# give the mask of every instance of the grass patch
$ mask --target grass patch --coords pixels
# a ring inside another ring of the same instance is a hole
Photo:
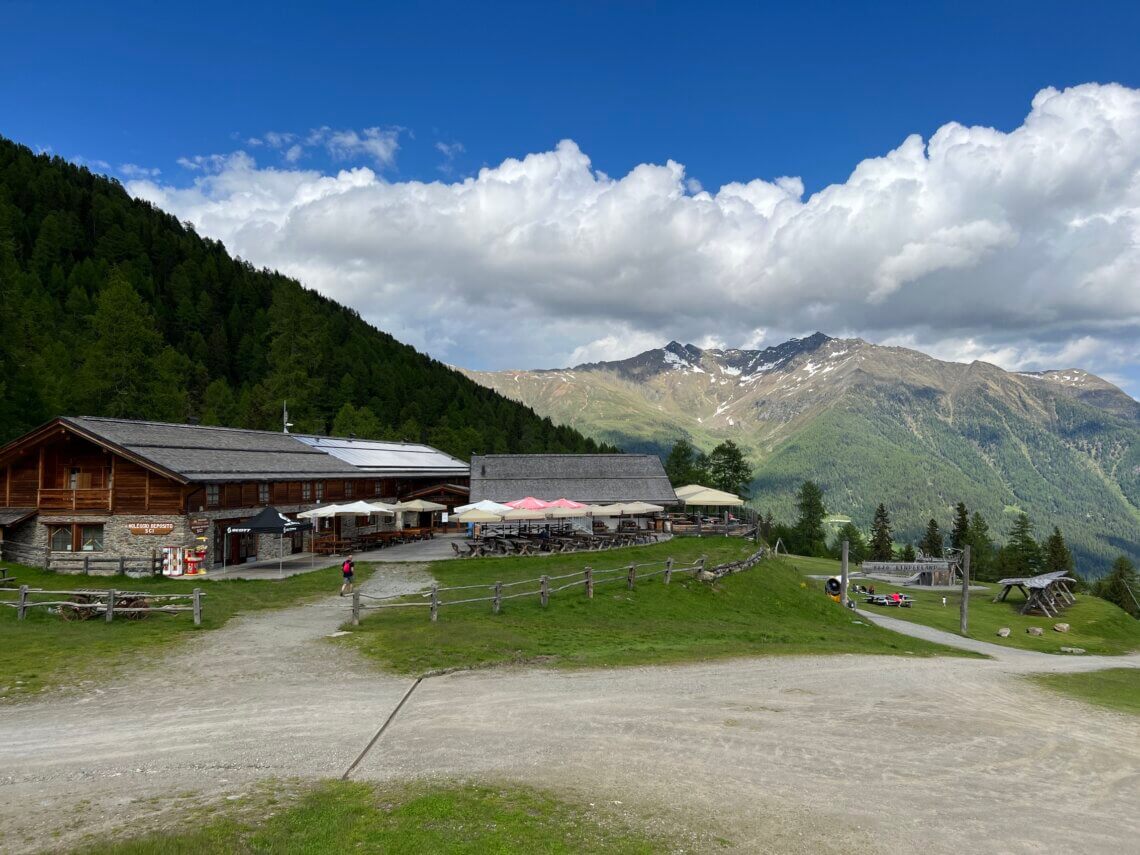
[[[1120,655],[1140,649],[1140,623],[1114,604],[1088,594],[1077,594],[1077,602],[1057,618],[1018,614],[1025,599],[1015,589],[1002,604],[993,602],[993,598],[1000,593],[1000,585],[985,584],[985,590],[971,590],[969,606],[970,637],[1004,646],[1058,654],[1062,646],[1084,648],[1089,654]],[[899,588],[890,583],[859,578],[858,584],[874,584],[879,594],[893,590],[904,591],[915,600],[910,609],[876,607],[862,604],[860,597],[854,596],[866,610],[959,634],[960,591],[929,590],[918,587]],[[785,560],[806,575],[838,575],[839,561],[793,556]],[[1070,632],[1060,633],[1053,630],[1053,625],[1062,622],[1070,624]],[[1028,627],[1041,627],[1043,636],[1030,636],[1026,631]],[[1004,639],[997,636],[998,628],[1009,627],[1012,634]]]
[[[1104,707],[1140,716],[1140,669],[1130,668],[1118,668],[1082,673],[1033,675],[1030,680],[1051,690]]]
[[[631,853],[652,853],[676,848],[667,837],[647,834],[616,812],[567,802],[546,791],[517,786],[475,786],[471,785],[380,787],[364,783],[339,781],[322,784],[292,803],[269,805],[261,818],[252,818],[240,805],[190,831],[155,833],[131,840],[101,844],[81,851],[94,855],[193,855],[204,852],[253,853],[287,852],[296,855],[359,851],[393,853]]]
[[[116,620],[109,624],[101,619],[66,621],[44,608],[29,609],[24,621],[18,621],[15,608],[0,606],[0,701],[46,690],[106,680],[176,641],[191,634],[220,628],[239,612],[286,607],[316,597],[334,594],[340,585],[340,574],[333,567],[279,580],[225,580],[154,578],[138,579],[121,576],[88,576],[53,573],[30,567],[6,564],[10,574],[29,587],[56,590],[95,588],[146,591],[152,593],[188,592],[196,585],[204,590],[202,626],[194,627],[190,614],[156,615],[143,620]],[[362,563],[357,570],[358,582],[368,578],[374,568]],[[16,600],[16,590],[0,589],[0,599]]]
[[[775,559],[711,585],[678,573],[667,587],[660,576],[638,581],[635,591],[627,591],[624,580],[597,586],[593,601],[579,587],[552,594],[548,607],[542,609],[537,596],[504,601],[501,615],[494,615],[488,602],[441,608],[437,624],[430,623],[426,609],[398,609],[368,613],[359,627],[344,626],[352,633],[337,640],[354,646],[389,670],[413,675],[439,669],[478,667],[511,663],[541,663],[559,667],[598,667],[664,663],[763,654],[873,653],[894,654],[961,653],[866,624],[825,597],[819,583],[807,582],[783,559]],[[667,543],[597,554],[439,562],[430,567],[442,586],[513,581],[581,570],[586,564],[602,570],[674,556],[679,565],[707,553],[711,565],[748,556],[753,545],[729,538],[679,538]],[[486,595],[477,590],[444,595],[449,597]]]

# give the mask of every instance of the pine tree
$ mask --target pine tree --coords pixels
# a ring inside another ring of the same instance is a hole
[[[748,496],[748,487],[753,477],[752,471],[739,447],[732,440],[727,440],[716,447],[708,456],[708,470],[712,487],[747,498]]]
[[[999,554],[999,566],[1003,574],[1011,576],[1024,577],[1036,575],[1041,572],[1041,550],[1033,535],[1033,526],[1026,513],[1021,513],[1015,522],[1008,541]]]
[[[1094,590],[1097,596],[1114,603],[1134,617],[1140,618],[1140,580],[1130,559],[1123,555],[1116,559],[1109,574],[1096,583]]]
[[[988,524],[980,512],[974,511],[971,518],[967,536],[967,542],[971,550],[971,563],[970,574],[972,578],[984,581],[994,581],[995,552],[994,545],[990,537]]]
[[[693,484],[704,484],[709,480],[706,462],[707,458],[697,452],[691,444],[685,439],[679,439],[674,444],[664,462],[665,471],[673,487],[677,487]]]
[[[872,532],[869,551],[870,559],[876,561],[891,561],[893,557],[893,547],[891,521],[884,504],[880,503],[876,510],[872,527]]]
[[[943,536],[939,526],[935,519],[931,518],[928,523],[925,534],[919,543],[919,547],[927,558],[942,558],[943,554]]]
[[[823,522],[826,512],[823,501],[823,493],[819,486],[810,480],[803,483],[799,492],[796,505],[799,516],[794,527],[793,551],[803,555],[814,556],[825,556],[827,552]]]
[[[951,533],[951,547],[957,550],[962,550],[968,542],[969,532],[969,514],[965,503],[960,501],[955,508],[955,518]]]
[[[916,561],[916,554],[913,544],[907,543],[903,548],[900,555],[900,560],[904,562],[912,562]]]
[[[1073,557],[1058,527],[1054,526],[1052,534],[1048,537],[1044,546],[1044,572],[1073,572],[1075,567]]]
[[[836,558],[840,558],[842,553],[842,542],[847,539],[849,546],[848,554],[850,564],[862,564],[868,557],[868,548],[866,540],[862,532],[851,522],[846,522],[837,533],[833,553]]]

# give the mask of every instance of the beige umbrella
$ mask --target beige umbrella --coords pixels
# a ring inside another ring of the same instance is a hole
[[[687,496],[693,493],[702,492],[713,488],[711,488],[696,484],[692,484],[676,488],[674,492],[678,498],[683,499]]]
[[[744,500],[733,494],[706,487],[703,491],[690,493],[684,497],[684,504],[691,506],[728,507],[738,507],[744,505]]]
[[[579,518],[587,517],[588,513],[586,506],[581,508],[558,508],[552,509],[549,513],[550,517],[556,519]]]
[[[617,516],[626,512],[626,504],[621,502],[599,506],[594,510],[595,515],[608,516]]]
[[[637,515],[663,512],[665,507],[653,504],[639,501],[624,504],[624,513]]]
[[[441,511],[448,510],[445,505],[418,499],[410,501],[400,502],[393,506],[393,509],[399,511],[420,512]]]
[[[496,523],[503,520],[503,516],[480,509],[475,508],[464,512],[450,519],[463,523]]]
[[[513,509],[502,514],[502,520],[508,521],[545,520],[548,512],[541,510],[517,509]]]

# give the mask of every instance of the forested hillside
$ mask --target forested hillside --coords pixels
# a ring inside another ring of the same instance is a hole
[[[422,440],[465,459],[472,452],[569,452],[611,450],[481,386],[364,322],[355,312],[306,289],[290,278],[231,258],[220,243],[204,239],[175,218],[129,197],[119,184],[58,158],[34,155],[29,149],[0,138],[0,441],[6,441],[58,414],[81,414],[182,421],[194,416],[204,423],[280,430],[283,400],[297,431]]]

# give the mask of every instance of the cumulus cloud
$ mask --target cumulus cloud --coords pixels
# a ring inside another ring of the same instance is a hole
[[[1039,91],[1021,125],[1009,132],[948,122],[928,140],[912,135],[886,154],[857,163],[848,179],[806,198],[799,178],[755,179],[703,190],[678,163],[640,164],[618,179],[597,171],[575,142],[501,163],[458,182],[388,182],[364,167],[337,172],[259,167],[246,153],[186,161],[199,172],[190,188],[137,180],[128,189],[186,219],[254,263],[277,267],[358,310],[379,326],[449,361],[476,367],[535,367],[628,355],[671,338],[757,346],[814,329],[901,342],[958,358],[989,358],[1010,368],[1063,366],[1069,358],[1095,370],[1127,369],[1140,359],[1140,93],[1116,84]],[[333,132],[326,128],[312,132],[305,144],[367,155],[377,167],[392,163],[399,131]]]

